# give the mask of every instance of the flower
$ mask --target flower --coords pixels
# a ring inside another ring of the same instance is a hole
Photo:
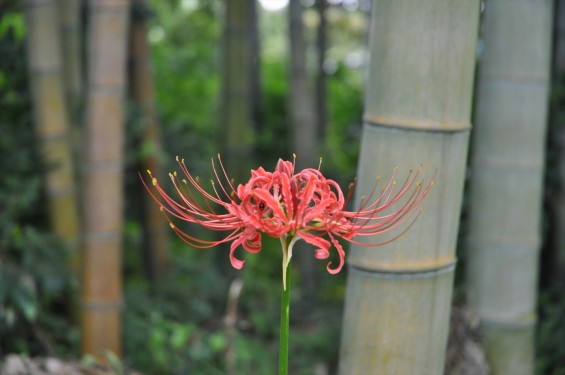
[[[414,174],[412,170],[400,188],[395,179],[397,168],[380,194],[376,193],[378,182],[368,197],[363,198],[359,209],[351,212],[346,209],[355,184],[350,185],[347,197],[336,182],[323,176],[319,169],[308,168],[295,173],[295,162],[279,160],[274,171],[270,172],[261,167],[251,171],[251,177],[247,183],[235,186],[228,176],[218,155],[218,167],[213,159],[212,164],[215,178],[207,191],[197,177],[193,177],[183,160],[176,159],[185,178],[179,178],[177,172],[169,174],[177,197],[172,197],[162,188],[157,179],[148,171],[153,188],[142,179],[145,186],[155,200],[159,203],[173,230],[186,243],[197,248],[208,248],[231,242],[229,258],[233,268],[241,269],[246,262],[235,257],[235,251],[240,245],[249,252],[256,253],[260,251],[262,234],[281,239],[283,246],[283,272],[287,267],[292,255],[292,247],[297,240],[301,239],[315,247],[314,255],[318,259],[330,258],[330,248],[335,247],[340,260],[335,267],[331,261],[327,264],[327,271],[332,274],[338,273],[344,265],[345,253],[339,239],[364,246],[373,246],[391,242],[407,231],[415,220],[414,216],[433,184],[433,179],[425,185],[418,179],[421,173],[421,166]],[[171,217],[187,222],[197,224],[212,231],[227,232],[220,240],[206,240],[195,237],[178,228],[172,221]],[[406,227],[392,238],[380,243],[360,243],[357,237],[378,235],[402,226],[408,221]]]

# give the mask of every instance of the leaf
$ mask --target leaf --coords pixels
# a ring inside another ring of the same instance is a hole
[[[12,297],[15,305],[20,311],[28,321],[33,321],[37,318],[38,306],[37,300],[34,292],[29,288],[20,288],[12,293]]]

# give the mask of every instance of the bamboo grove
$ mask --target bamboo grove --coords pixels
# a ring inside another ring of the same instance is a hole
[[[565,64],[565,0],[359,0],[351,10],[345,1],[316,0],[310,3],[294,0],[281,10],[270,11],[284,21],[277,25],[265,22],[269,0],[197,1],[170,1],[166,5],[150,0],[23,0],[18,10],[24,19],[28,77],[34,133],[45,170],[42,177],[49,226],[68,251],[67,267],[77,286],[67,297],[65,314],[80,331],[80,355],[91,355],[102,363],[109,361],[108,353],[124,357],[125,304],[125,256],[132,230],[127,228],[126,210],[140,212],[140,262],[148,281],[148,294],[157,294],[175,264],[179,242],[170,237],[173,228],[151,196],[138,194],[142,187],[137,174],[149,170],[154,184],[167,180],[164,167],[172,164],[171,143],[187,143],[182,158],[194,157],[196,171],[207,157],[197,133],[206,134],[224,161],[215,177],[234,176],[232,196],[260,160],[293,159],[297,168],[329,168],[332,178],[347,169],[356,177],[354,192],[348,201],[356,209],[375,193],[376,180],[393,175],[401,182],[416,169],[434,181],[417,218],[407,231],[392,231],[381,246],[367,245],[383,241],[369,238],[347,248],[346,275],[330,297],[340,305],[335,339],[319,374],[453,374],[454,315],[465,310],[464,324],[472,325],[468,316],[476,316],[478,324],[472,328],[479,353],[476,374],[534,374],[542,346],[537,343],[546,312],[538,313],[546,291],[559,294],[565,272],[563,174],[562,84]],[[252,371],[239,360],[241,340],[259,320],[243,319],[252,305],[241,301],[262,290],[247,276],[226,271],[219,259],[231,250],[218,243],[218,255],[200,267],[231,281],[207,287],[225,289],[226,300],[214,302],[227,316],[201,321],[182,334],[167,333],[185,346],[213,345],[188,336],[198,324],[218,326],[230,334],[215,343],[225,363],[218,368],[228,374]],[[353,106],[338,78],[348,64],[335,64],[341,21],[355,13],[366,43],[359,63],[363,101]],[[319,271],[309,246],[297,246],[293,280],[298,280],[304,315],[313,313],[328,275]],[[190,26],[212,33],[214,42],[202,48],[193,35],[169,32],[159,23],[157,10],[171,7],[168,23],[174,24],[174,12],[198,13],[202,23]],[[192,111],[212,96],[214,110],[196,131],[191,119],[162,118],[163,107],[184,105]],[[165,100],[158,94],[173,88],[176,73],[204,77],[209,68],[217,72],[218,80],[201,89],[185,86]],[[360,108],[357,127],[336,126],[335,103]],[[284,52],[274,79],[262,70],[277,48]],[[316,315],[305,323],[299,314],[290,318],[291,330],[321,325]],[[167,56],[155,47],[165,34],[177,51]],[[196,52],[211,56],[212,66],[199,66]],[[355,154],[347,168],[338,162],[343,153]],[[132,175],[130,153],[140,158]],[[183,89],[197,91],[196,97],[185,97]],[[290,359],[290,372],[302,370]],[[248,256],[250,268],[262,266]],[[281,35],[264,35],[278,27]],[[196,176],[193,185],[205,187]],[[162,65],[171,71],[163,76]],[[281,116],[268,113],[280,109]]]

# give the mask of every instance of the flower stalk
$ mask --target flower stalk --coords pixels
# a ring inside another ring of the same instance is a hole
[[[288,375],[288,358],[289,336],[290,308],[291,269],[290,264],[292,253],[292,247],[296,241],[296,237],[293,237],[289,242],[287,238],[281,239],[283,258],[283,286],[281,296],[281,310],[280,333],[279,358],[279,375]]]

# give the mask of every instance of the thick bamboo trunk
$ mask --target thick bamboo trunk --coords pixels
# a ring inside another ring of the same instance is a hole
[[[534,352],[533,342],[536,317],[536,296],[540,242],[542,189],[551,43],[552,0],[490,0],[485,10],[483,29],[484,50],[480,67],[472,161],[472,175],[469,193],[470,215],[467,242],[468,255],[467,294],[469,305],[478,311],[487,341],[487,354],[493,374],[534,374]]]
[[[225,3],[224,53],[222,58],[223,68],[223,81],[221,121],[220,127],[221,131],[220,138],[224,164],[236,181],[240,182],[247,178],[251,167],[254,133],[253,114],[251,69],[254,56],[252,56],[253,45],[249,30],[255,28],[250,24],[254,19],[253,15],[255,4],[254,0],[232,0]]]
[[[90,0],[89,6],[88,63],[86,129],[84,199],[84,247],[82,305],[82,351],[103,360],[106,350],[121,355],[121,330],[120,315],[122,303],[121,256],[122,244],[122,213],[123,201],[122,180],[123,158],[123,99],[124,95],[129,5],[128,0]]]
[[[443,374],[450,312],[456,243],[468,144],[479,9],[480,0],[375,0],[373,4],[369,47],[371,55],[368,71],[363,134],[359,164],[357,195],[369,194],[378,175],[385,177],[398,165],[398,181],[402,181],[408,170],[422,164],[427,178],[438,170],[433,190],[426,199],[423,212],[413,227],[400,239],[379,248],[352,246],[349,253],[349,268],[343,326],[339,372],[343,375],[390,374]],[[368,242],[382,242],[380,238]]]
[[[27,0],[25,9],[28,32],[27,40],[29,57],[29,64],[32,86],[34,114],[37,135],[39,139],[46,168],[45,182],[51,225],[55,233],[64,240],[71,252],[71,266],[77,276],[79,256],[78,251],[78,214],[69,135],[69,124],[64,93],[60,41],[59,43],[57,5],[54,0]]]
[[[153,175],[157,177],[164,175],[161,161],[162,147],[160,129],[155,100],[155,91],[153,77],[152,59],[147,37],[147,22],[144,15],[138,15],[132,20],[131,35],[132,83],[132,92],[133,98],[140,111],[140,119],[143,125],[144,133],[143,141],[149,151],[143,160],[143,169],[152,171]],[[163,220],[163,216],[158,206],[149,195],[144,194],[145,227],[144,234],[145,239],[144,243],[147,262],[147,270],[150,278],[155,280],[164,275],[167,269],[169,256],[169,237],[170,229],[167,222]],[[147,6],[143,0],[137,0],[138,5],[143,7]]]
[[[551,240],[545,275],[542,269],[542,278],[550,285],[560,286],[565,284],[565,127],[563,123],[565,112],[565,96],[562,92],[562,86],[565,82],[565,0],[556,0],[556,6],[553,74],[553,80],[557,98],[553,103],[551,110],[551,118],[549,144],[556,152],[555,167],[558,172],[556,181],[554,181],[553,192],[550,203],[553,216],[550,229]]]
[[[60,33],[62,44],[64,73],[65,89],[71,123],[76,126],[80,121],[81,115],[81,108],[83,96],[83,87],[81,43],[82,36],[81,21],[81,10],[82,0],[59,0],[58,4],[60,24]]]

